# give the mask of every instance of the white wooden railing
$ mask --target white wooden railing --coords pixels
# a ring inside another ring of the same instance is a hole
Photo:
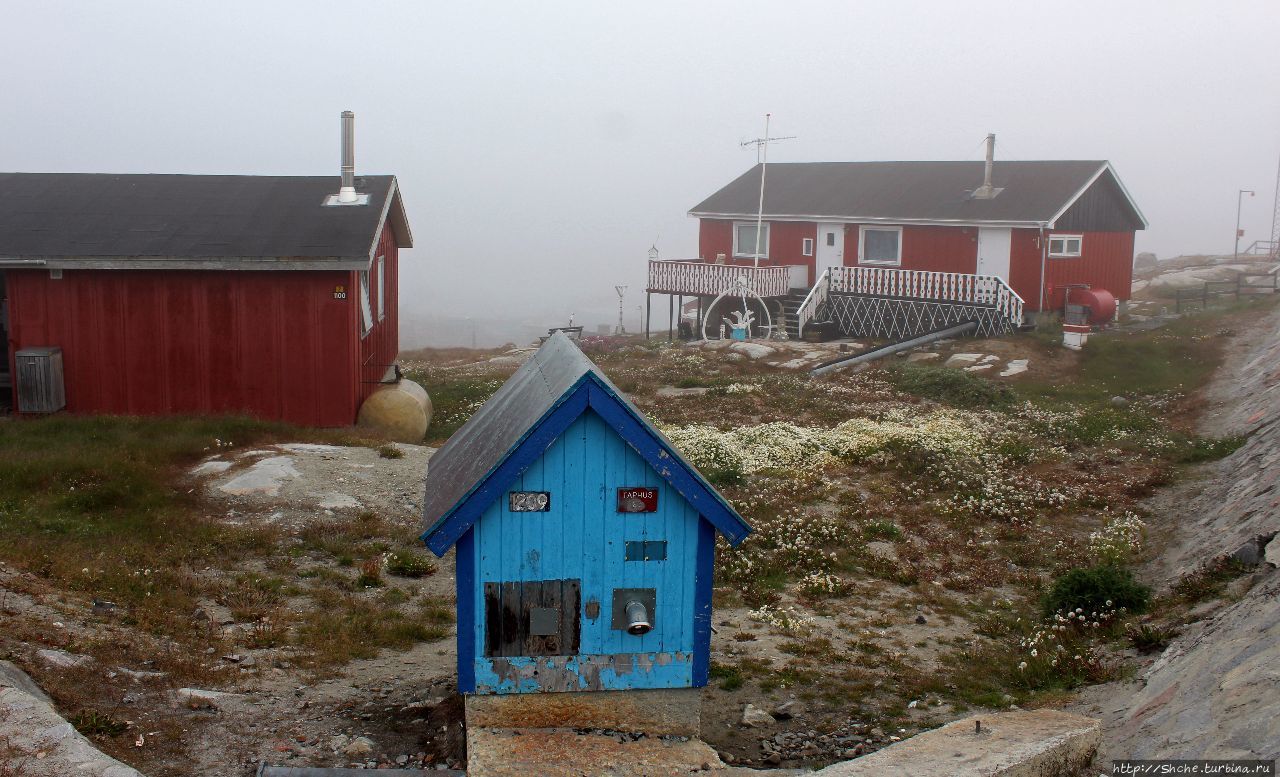
[[[830,287],[830,269],[826,269],[821,275],[796,312],[797,322],[797,337],[802,337],[804,326],[813,319],[817,311],[828,299]]]
[[[718,264],[679,260],[649,260],[647,291],[657,293],[714,296],[733,289],[740,280],[761,297],[785,297],[789,292],[793,270],[792,266],[757,267],[727,264]],[[799,270],[807,272],[807,268],[800,266]]]
[[[830,291],[880,296],[992,306],[1015,327],[1022,325],[1024,300],[999,276],[855,266],[833,268],[830,277]]]

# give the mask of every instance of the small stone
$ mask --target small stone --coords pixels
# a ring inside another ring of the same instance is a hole
[[[770,765],[777,765],[781,763],[782,757],[780,753],[776,752],[772,752],[765,756],[763,760]]]
[[[914,622],[918,625],[927,625],[927,620],[924,615],[917,615]]]
[[[37,656],[46,663],[52,666],[63,669],[86,666],[93,661],[87,656],[79,655],[56,649],[43,649],[36,652]]]
[[[409,755],[402,754],[395,759],[396,764],[402,766],[406,764],[409,760]]]
[[[372,753],[375,747],[373,741],[366,737],[361,736],[352,740],[343,748],[343,752],[349,757],[364,756]]]
[[[770,714],[777,720],[788,720],[794,717],[796,713],[797,702],[794,700],[789,700],[774,707]]]
[[[756,707],[755,705],[748,703],[744,708],[741,719],[742,725],[749,727],[762,727],[772,725],[776,723],[775,718],[767,712]]]
[[[1129,405],[1129,400],[1122,396],[1113,396],[1110,400],[1110,404],[1114,407],[1123,407]]]

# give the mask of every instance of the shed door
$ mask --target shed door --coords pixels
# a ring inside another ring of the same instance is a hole
[[[580,581],[576,579],[514,582],[485,582],[484,587],[486,628],[485,633],[485,657],[577,655],[580,639]]]
[[[977,274],[998,276],[1008,283],[1010,270],[1011,236],[1011,228],[980,228],[978,232],[977,263]]]
[[[844,226],[838,223],[819,223],[817,227],[817,244],[815,258],[815,281],[826,269],[843,266]]]

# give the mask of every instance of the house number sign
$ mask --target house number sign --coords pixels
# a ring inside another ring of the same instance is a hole
[[[656,512],[658,503],[658,490],[654,488],[632,487],[617,488],[617,512],[622,513],[651,513]]]
[[[339,285],[334,287],[333,296],[334,299],[343,300],[347,299],[347,293],[344,285]]]

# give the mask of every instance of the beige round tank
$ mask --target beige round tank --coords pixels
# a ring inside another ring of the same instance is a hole
[[[397,442],[421,445],[431,419],[433,408],[429,397],[424,389],[412,381],[402,379],[396,383],[380,386],[361,406],[358,414],[357,427],[374,431]]]

